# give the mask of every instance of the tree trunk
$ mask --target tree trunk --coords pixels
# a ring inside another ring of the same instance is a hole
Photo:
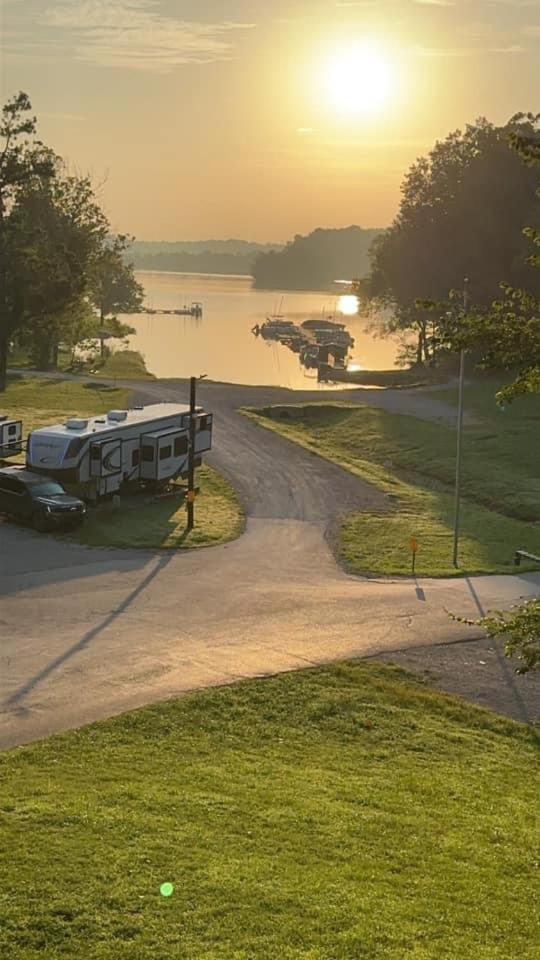
[[[423,333],[420,327],[418,334],[416,353],[416,363],[418,366],[422,365],[423,359],[423,351],[424,347],[423,340]]]
[[[38,342],[36,351],[37,357],[37,368],[40,370],[45,371],[49,369],[50,357],[50,344],[48,338],[43,338]]]
[[[7,363],[8,341],[7,335],[3,332],[0,332],[0,393],[5,391],[7,386]]]

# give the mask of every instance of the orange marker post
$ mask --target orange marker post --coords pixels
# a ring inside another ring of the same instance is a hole
[[[415,564],[416,554],[418,550],[418,542],[416,538],[412,536],[410,543],[412,555],[412,575],[415,576]]]

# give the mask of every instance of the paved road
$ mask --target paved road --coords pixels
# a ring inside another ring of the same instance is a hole
[[[342,511],[385,506],[381,493],[278,436],[260,428],[235,412],[236,405],[283,400],[286,391],[203,385],[202,401],[217,414],[214,461],[234,482],[243,500],[247,517],[246,533],[233,544],[184,554],[95,550],[64,543],[9,524],[0,524],[0,747],[9,747],[192,689],[333,660],[472,636],[475,631],[449,621],[446,609],[469,615],[537,593],[540,581],[537,575],[456,580],[390,581],[364,580],[348,576],[336,566],[325,536]],[[153,399],[185,398],[186,384],[157,382],[141,388]],[[350,398],[363,401],[366,391],[353,391]],[[383,402],[408,403],[401,396]]]

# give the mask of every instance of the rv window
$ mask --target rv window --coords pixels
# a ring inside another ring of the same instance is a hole
[[[174,456],[177,457],[186,454],[188,451],[188,440],[186,436],[182,437],[177,437],[174,442]]]
[[[202,431],[207,429],[208,423],[208,416],[204,416],[199,419],[199,430]]]
[[[77,437],[71,440],[67,448],[65,456],[67,459],[71,459],[75,457],[79,453],[86,442],[87,438],[83,437]]]
[[[17,424],[13,424],[8,427],[8,435],[13,436],[16,434],[17,430]]]
[[[139,465],[140,459],[140,450],[137,448],[133,450],[132,454],[131,463],[132,467],[137,467],[135,466]]]
[[[101,447],[98,445],[92,445],[91,449],[90,454],[92,460],[100,460],[101,456]]]
[[[159,459],[162,460],[169,459],[172,454],[172,448],[171,444],[161,448],[159,452]]]
[[[143,445],[142,450],[142,460],[146,462],[150,462],[154,460],[154,448],[150,445]]]

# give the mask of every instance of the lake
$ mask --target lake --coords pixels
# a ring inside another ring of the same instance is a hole
[[[284,292],[253,290],[250,277],[206,275],[139,271],[136,277],[146,290],[145,306],[155,309],[174,309],[200,300],[203,310],[203,317],[137,314],[122,318],[136,329],[136,334],[129,338],[129,346],[143,354],[149,372],[164,378],[206,374],[210,379],[235,383],[283,386],[295,389],[318,387],[316,370],[305,369],[297,355],[285,345],[252,334],[253,327],[264,322],[268,315],[278,312],[298,324],[307,319],[335,313],[356,340],[351,351],[349,365],[366,369],[392,369],[395,365],[397,346],[392,339],[378,339],[369,333],[367,319],[347,312],[356,310],[355,298],[315,292]]]

